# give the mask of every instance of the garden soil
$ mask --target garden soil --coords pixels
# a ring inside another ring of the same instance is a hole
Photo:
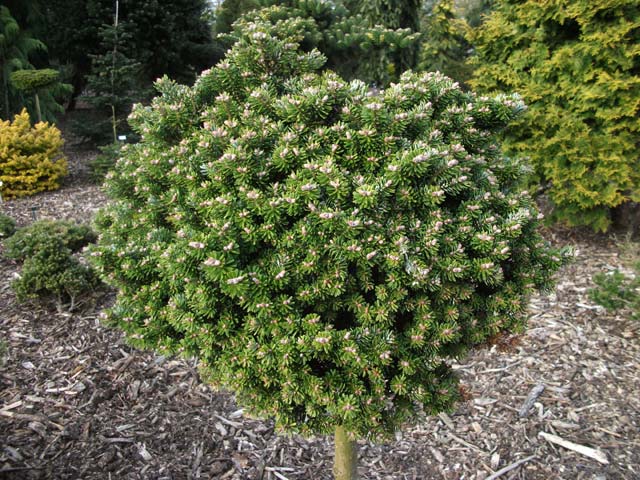
[[[248,418],[230,393],[217,392],[201,381],[195,360],[162,357],[128,347],[120,332],[101,325],[98,314],[113,301],[113,293],[99,291],[73,313],[52,305],[18,304],[9,284],[19,271],[17,264],[4,258],[0,262],[0,342],[4,347],[0,369],[0,479],[132,479],[331,480],[333,446],[331,437],[305,438],[276,433],[272,421]],[[359,442],[359,474],[361,479],[528,480],[587,480],[640,479],[640,325],[624,313],[610,315],[587,298],[593,274],[623,266],[624,242],[587,233],[555,230],[546,233],[554,244],[575,246],[575,261],[557,274],[557,291],[537,296],[530,303],[529,329],[522,336],[502,338],[453,364],[461,379],[466,399],[448,414],[419,419],[386,444]],[[36,218],[73,219],[88,223],[106,199],[100,188],[85,181],[91,152],[67,148],[72,173],[60,190],[0,204],[0,211],[13,217],[22,227]]]

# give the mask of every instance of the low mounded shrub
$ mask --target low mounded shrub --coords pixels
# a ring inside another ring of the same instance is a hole
[[[3,240],[13,235],[15,231],[16,223],[12,218],[7,215],[0,213],[0,240]]]
[[[60,180],[67,174],[67,164],[62,152],[63,141],[59,130],[54,126],[47,123],[38,123],[32,128],[27,110],[23,110],[20,114],[16,115],[13,122],[8,121],[0,121],[0,180],[2,184],[0,188],[2,197],[6,199],[34,194],[42,191],[58,189],[60,185]]]
[[[590,296],[593,301],[603,306],[608,310],[615,311],[622,309],[628,309],[631,313],[633,319],[640,320],[640,262],[636,262],[634,266],[634,272],[633,276],[628,276],[617,270],[607,274],[603,273],[597,274],[594,278],[597,288],[590,290]]]
[[[99,283],[98,278],[90,267],[81,263],[64,244],[59,238],[49,237],[41,242],[34,254],[25,259],[18,279],[12,281],[12,286],[19,300],[25,300],[35,298],[42,300],[55,299],[59,305],[66,301],[72,302],[69,309],[73,311],[78,297],[94,289]]]
[[[74,309],[79,296],[93,290],[100,282],[92,268],[82,263],[74,254],[90,243],[96,240],[95,234],[86,226],[64,221],[42,220],[19,230],[5,242],[5,256],[23,263],[19,277],[11,283],[19,300],[35,299],[44,300],[55,299],[59,307],[66,301],[70,301],[70,310]]]
[[[90,227],[72,222],[68,221],[54,220],[40,220],[27,227],[19,229],[5,244],[5,256],[15,260],[24,261],[26,258],[34,256],[43,245],[46,245],[49,238],[55,238],[59,240],[64,247],[73,253],[77,252],[87,245],[96,241],[97,237]]]

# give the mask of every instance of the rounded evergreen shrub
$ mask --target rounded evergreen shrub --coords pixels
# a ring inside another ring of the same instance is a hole
[[[107,317],[127,332],[134,345],[198,357],[211,382],[231,389],[252,413],[274,417],[278,426],[305,433],[327,432],[337,427],[355,435],[373,437],[390,432],[421,407],[429,414],[450,408],[458,393],[458,381],[446,362],[500,332],[523,328],[529,294],[550,285],[550,277],[566,257],[547,247],[536,231],[539,216],[531,197],[519,187],[525,168],[516,160],[502,157],[495,135],[525,108],[517,96],[475,97],[441,74],[404,74],[400,82],[375,93],[360,81],[346,82],[332,72],[319,72],[325,59],[316,51],[301,51],[298,18],[271,23],[268,12],[249,26],[223,62],[202,74],[192,88],[161,79],[156,85],[160,94],[150,106],[136,106],[129,120],[142,142],[125,147],[115,170],[106,177],[112,201],[97,220],[101,239],[91,253],[104,278],[118,289],[118,301]]]
[[[100,283],[92,267],[83,264],[74,256],[61,238],[50,235],[50,237],[41,237],[38,247],[31,255],[25,258],[18,278],[11,283],[12,287],[16,293],[18,300],[37,299],[44,300],[55,299],[60,307],[64,301],[70,301],[69,309],[74,310],[78,297],[94,289]]]
[[[67,221],[41,220],[19,230],[4,243],[4,256],[22,262],[22,268],[17,279],[11,284],[19,300],[35,299],[46,300],[52,299],[57,301],[59,307],[66,301],[70,301],[70,310],[75,309],[77,297],[94,289],[99,283],[99,279],[91,267],[82,263],[74,254],[96,239],[95,233],[87,226]]]
[[[15,221],[7,215],[0,213],[0,240],[6,239],[14,234],[16,225]]]
[[[60,131],[54,126],[47,123],[38,123],[32,128],[28,112],[24,109],[20,114],[16,115],[13,122],[0,120],[0,193],[4,199],[30,195],[40,192],[59,188],[61,179],[67,174],[67,163],[62,151],[63,142]]]
[[[60,242],[63,247],[73,253],[79,251],[88,244],[96,241],[97,237],[95,233],[89,226],[68,221],[60,220],[39,220],[26,227],[19,229],[5,244],[5,250],[4,255],[9,258],[21,261],[33,256],[46,245],[49,238],[54,238]]]

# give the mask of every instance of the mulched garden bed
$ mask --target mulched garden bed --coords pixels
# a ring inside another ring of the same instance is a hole
[[[158,356],[129,348],[120,333],[100,325],[99,312],[113,300],[110,294],[98,294],[77,314],[30,304],[18,304],[9,284],[18,271],[17,265],[5,259],[0,260],[0,339],[5,346],[0,371],[0,479],[261,479],[266,480],[331,479],[332,438],[305,438],[276,434],[271,422],[246,418],[229,393],[217,393],[201,382],[195,362]],[[608,314],[587,299],[593,273],[621,266],[621,249],[612,239],[559,231],[547,233],[554,243],[575,245],[576,261],[559,272],[556,293],[536,296],[531,302],[528,333],[477,351],[454,365],[469,396],[452,414],[421,419],[387,444],[360,443],[359,473],[362,479],[413,479],[480,480],[495,479],[640,479],[640,325],[624,315]],[[89,152],[68,150],[73,175],[60,190],[0,204],[0,210],[25,225],[35,218],[65,218],[88,222],[106,200],[100,189],[84,180]],[[602,456],[597,460],[575,450],[577,445],[590,448],[586,453]],[[551,442],[556,438],[573,443],[567,448]],[[529,396],[531,408],[523,410]]]

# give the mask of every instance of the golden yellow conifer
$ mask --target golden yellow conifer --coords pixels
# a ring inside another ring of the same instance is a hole
[[[32,127],[30,121],[29,115],[25,109],[14,117],[14,122],[6,121],[0,121],[0,170],[1,192],[3,198],[12,198],[35,194],[42,191],[59,189],[61,178],[67,174],[67,163],[62,152],[63,141],[60,132],[56,127],[45,122],[41,122]]]

